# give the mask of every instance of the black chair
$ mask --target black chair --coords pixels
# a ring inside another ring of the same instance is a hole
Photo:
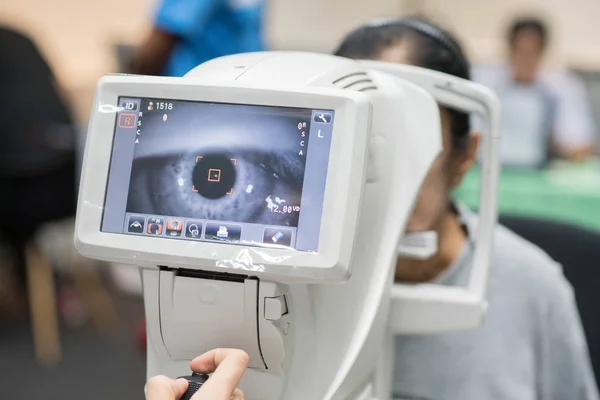
[[[63,99],[51,69],[34,43],[26,36],[14,30],[0,27],[0,98],[2,102],[0,109],[0,200],[0,238],[13,248],[20,282],[28,293],[38,360],[42,363],[55,363],[60,357],[57,316],[53,274],[50,264],[34,244],[34,236],[40,227],[46,223],[74,216],[76,211],[77,171],[76,144],[76,133],[71,115]]]
[[[593,367],[597,383],[600,377],[600,312],[598,307],[600,300],[600,233],[566,223],[560,222],[513,216],[501,216],[499,220],[501,224],[538,246],[563,266],[565,276],[570,282],[574,289],[577,303],[588,343]]]

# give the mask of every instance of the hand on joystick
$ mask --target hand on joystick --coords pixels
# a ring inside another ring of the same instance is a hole
[[[147,384],[147,400],[179,400],[185,398],[195,400],[245,400],[243,391],[236,387],[247,367],[249,357],[244,351],[232,349],[215,349],[202,355],[191,362],[190,367],[196,373],[192,376],[175,380],[162,376],[152,377]],[[203,374],[213,373],[209,379],[204,382]],[[201,383],[194,384],[195,379]]]

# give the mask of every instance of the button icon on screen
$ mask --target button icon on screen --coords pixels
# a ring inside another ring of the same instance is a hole
[[[185,236],[188,238],[195,239],[200,239],[201,237],[203,224],[199,221],[188,221],[187,223]]]
[[[269,228],[265,228],[263,236],[263,243],[289,247],[291,246],[292,238],[292,231],[284,228],[271,227]]]
[[[183,221],[178,219],[171,219],[167,220],[167,225],[166,232],[167,236],[177,237],[182,235],[181,234],[183,229]]]
[[[125,101],[121,103],[121,107],[122,107],[126,110],[134,111],[137,110],[137,103],[129,101]]]
[[[330,123],[332,119],[332,114],[330,113],[316,113],[313,118],[313,121],[317,123]]]
[[[124,113],[123,113],[119,115],[118,123],[118,127],[121,128],[131,129],[136,127],[137,118],[136,114]]]
[[[217,237],[226,239],[228,236],[228,232],[227,227],[223,226],[219,226],[219,228],[216,234]]]
[[[239,242],[241,238],[241,233],[242,227],[239,225],[216,223],[207,223],[205,233],[205,239],[212,240],[232,242]]]
[[[164,220],[163,218],[156,217],[152,217],[148,219],[147,231],[146,229],[147,234],[152,235],[162,235],[163,232]]]
[[[127,231],[130,233],[135,233],[140,234],[144,232],[145,218],[144,216],[130,216],[128,222],[128,226]]]

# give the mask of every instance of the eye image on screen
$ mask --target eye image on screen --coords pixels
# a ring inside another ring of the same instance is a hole
[[[169,101],[166,106],[161,102],[144,100],[141,104],[126,207],[128,213],[175,216],[189,218],[296,227],[298,223],[306,162],[306,143],[309,137],[303,137],[311,118],[311,110],[175,101]]]

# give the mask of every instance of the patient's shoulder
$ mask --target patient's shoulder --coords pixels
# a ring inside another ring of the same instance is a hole
[[[547,305],[566,299],[571,296],[572,288],[563,273],[562,266],[554,260],[541,248],[500,224],[495,227],[491,258],[491,268],[489,286],[489,295],[498,299],[529,300],[538,305],[542,303]],[[462,219],[475,239],[475,234],[479,226],[479,216],[463,205],[459,203],[457,206]]]
[[[503,286],[509,286],[513,289],[527,295],[541,296],[545,298],[559,297],[566,291],[570,291],[570,286],[563,273],[561,265],[551,258],[545,251],[502,225],[498,225],[495,231],[494,242],[492,254],[492,270],[491,279],[503,281]]]

